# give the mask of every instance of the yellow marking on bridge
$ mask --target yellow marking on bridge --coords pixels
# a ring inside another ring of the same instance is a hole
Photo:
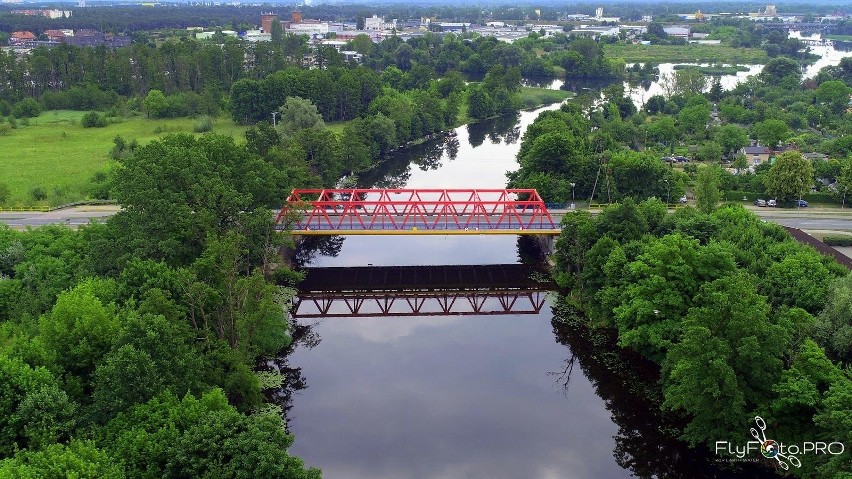
[[[561,229],[490,229],[446,230],[424,229],[419,229],[397,230],[304,230],[295,229],[290,232],[294,235],[340,236],[371,235],[557,235],[561,234]]]

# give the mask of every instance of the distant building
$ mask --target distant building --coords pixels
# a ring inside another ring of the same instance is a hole
[[[770,158],[772,154],[772,150],[767,147],[763,146],[746,146],[748,147],[743,147],[741,151],[753,165],[758,165],[762,163],[767,162]]]
[[[603,11],[604,11],[603,7],[597,7],[595,11],[595,18],[598,19],[602,18],[603,16]]]
[[[765,10],[764,15],[773,17],[777,16],[777,9],[775,5],[767,5]]]
[[[73,12],[69,10],[45,9],[28,9],[24,10],[12,10],[9,12],[13,15],[36,16],[42,16],[51,19],[66,18],[70,18]]]
[[[595,38],[605,36],[619,36],[620,30],[618,27],[602,26],[582,25],[569,32],[569,35],[583,36]]]
[[[345,62],[350,63],[355,62],[353,63],[361,64],[363,60],[363,55],[355,51],[340,51],[341,54]]]
[[[10,36],[9,41],[9,45],[19,45],[28,42],[36,41],[37,37],[33,33],[29,31],[14,31]]]
[[[505,22],[495,21],[490,21],[492,22],[487,22],[486,26],[497,28],[501,28],[505,27]]]
[[[446,32],[460,32],[471,28],[472,24],[470,23],[441,22],[439,24],[441,31]]]
[[[665,33],[669,36],[687,39],[689,39],[691,30],[689,26],[676,26],[664,27]]]
[[[653,15],[643,15],[641,21],[644,22],[649,23],[653,21]]]
[[[266,42],[271,41],[271,34],[260,30],[248,30],[243,37],[247,42],[255,43],[256,42]]]
[[[103,33],[99,31],[90,29],[81,29],[76,31],[74,36],[65,36],[64,43],[80,47],[95,47],[103,45],[112,48],[116,48],[125,46],[131,44],[131,38],[124,36],[118,36],[108,33]]]
[[[396,19],[389,22],[385,22],[383,18],[376,15],[374,15],[371,17],[365,18],[364,30],[371,31],[381,31],[390,30],[397,27],[397,23]]]
[[[271,33],[273,23],[278,20],[277,14],[269,13],[265,14],[261,14],[261,28],[264,33]]]
[[[64,30],[58,30],[52,29],[54,30],[47,30],[43,33],[47,36],[48,41],[62,42],[66,38],[66,34]]]
[[[299,23],[292,23],[288,26],[287,31],[296,34],[302,34],[313,35],[317,34],[321,35],[325,35],[329,33],[329,24],[324,22],[303,21]]]

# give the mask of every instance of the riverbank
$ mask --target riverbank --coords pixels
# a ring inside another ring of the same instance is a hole
[[[753,48],[736,48],[724,45],[702,45],[698,44],[676,45],[657,45],[625,44],[619,43],[617,44],[608,44],[603,47],[605,56],[610,59],[622,59],[626,62],[655,63],[722,63],[731,64],[735,63],[762,64],[769,61],[769,57],[763,49]]]
[[[128,142],[135,140],[141,145],[171,133],[194,133],[195,118],[151,119],[141,115],[122,118],[102,128],[83,128],[80,121],[85,112],[62,110],[45,111],[39,116],[28,120],[29,126],[22,120],[18,120],[17,127],[5,135],[0,136],[0,150],[6,153],[3,157],[3,174],[0,182],[9,188],[9,198],[4,202],[6,206],[38,205],[51,206],[84,199],[93,176],[109,167],[112,163],[109,154],[114,145],[114,139],[120,136]],[[211,132],[240,138],[248,127],[235,124],[230,118],[223,117],[215,120]],[[33,195],[41,197],[35,189],[40,189],[46,197],[36,200]]]

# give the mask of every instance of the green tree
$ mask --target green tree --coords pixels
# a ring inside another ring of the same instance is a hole
[[[770,119],[757,123],[752,127],[752,133],[762,144],[774,149],[780,142],[786,140],[790,134],[790,130],[788,126],[784,121],[776,119]]]
[[[706,105],[695,105],[683,108],[678,114],[677,118],[681,128],[685,134],[697,134],[705,131],[709,122],[711,113],[710,108]]]
[[[698,148],[696,154],[696,158],[701,161],[717,163],[720,161],[723,153],[722,148],[718,143],[712,141],[701,144]]]
[[[712,445],[718,437],[729,437],[740,429],[754,407],[769,400],[773,385],[780,376],[783,364],[781,359],[785,351],[787,332],[779,325],[769,321],[770,308],[764,297],[757,294],[754,279],[741,273],[703,284],[684,321],[682,340],[670,349],[663,364],[665,407],[686,412],[693,418],[685,429],[683,437],[693,444],[703,443]]]
[[[714,136],[714,140],[722,147],[723,154],[728,157],[742,147],[748,145],[748,137],[746,131],[742,128],[732,125],[724,125],[717,130]]]
[[[481,87],[477,85],[468,86],[468,114],[472,119],[479,120],[488,118],[494,115],[494,106],[490,95]]]
[[[284,135],[292,135],[301,130],[309,128],[320,129],[324,128],[325,126],[322,116],[318,113],[317,108],[311,101],[298,97],[288,97],[285,102],[279,109],[280,114],[277,123],[277,127],[280,133]]]
[[[88,479],[99,479],[104,478],[121,479],[125,476],[120,466],[102,450],[95,447],[91,442],[79,441],[72,441],[69,445],[55,444],[38,451],[22,451],[16,454],[14,458],[0,462],[0,477],[19,478],[63,479],[69,478]]]
[[[721,199],[721,170],[716,166],[705,166],[698,169],[694,192],[697,208],[704,213],[709,213],[713,211],[718,203]]]
[[[672,118],[667,116],[664,116],[653,121],[648,125],[646,131],[649,138],[662,144],[670,146],[671,151],[674,151],[675,142],[679,139],[680,133]]]
[[[149,118],[160,118],[166,116],[169,108],[168,100],[161,90],[151,89],[143,102],[143,106]]]
[[[187,264],[200,255],[209,236],[231,229],[246,229],[254,212],[280,204],[282,193],[275,189],[281,173],[269,163],[236,143],[233,138],[210,134],[199,138],[184,134],[167,136],[137,149],[134,155],[122,161],[116,173],[114,184],[115,197],[123,206],[123,210],[109,220],[119,238],[112,247],[125,254],[130,253],[145,258],[165,260],[168,264]],[[265,246],[251,244],[248,249],[254,251]]]
[[[99,443],[115,457],[120,457],[128,470],[144,471],[153,477],[258,477],[304,479],[319,478],[319,470],[305,469],[301,460],[287,453],[293,438],[286,433],[278,415],[274,413],[261,413],[245,416],[229,405],[221,390],[213,390],[196,399],[189,394],[180,400],[171,394],[165,394],[136,407],[127,414],[118,417],[101,430]]]
[[[103,300],[111,293],[105,293],[110,286],[103,280],[89,280],[62,294],[58,298],[50,314],[42,316],[39,321],[39,332],[46,349],[51,352],[57,364],[64,371],[86,381],[94,371],[96,366],[111,348],[118,329],[118,321],[109,304]]]
[[[12,115],[16,118],[31,118],[38,117],[40,114],[42,109],[40,104],[33,98],[28,97],[15,104],[12,110]]]
[[[5,353],[0,353],[0,458],[11,456],[17,449],[26,448],[37,449],[67,438],[73,428],[76,415],[76,406],[58,386],[58,382],[46,368],[33,368],[18,359],[8,357]]]
[[[777,156],[776,160],[763,180],[769,194],[783,200],[800,198],[809,191],[813,184],[814,170],[811,162],[795,151],[786,151]]]
[[[842,80],[832,80],[821,83],[817,89],[815,95],[817,101],[827,106],[830,110],[836,114],[841,114],[848,106],[850,93],[852,93],[852,88],[848,87]]]
[[[825,303],[825,307],[818,317],[815,337],[831,356],[848,365],[852,360],[852,323],[850,319],[852,315],[852,273],[844,277],[833,280],[829,286],[828,295]]]

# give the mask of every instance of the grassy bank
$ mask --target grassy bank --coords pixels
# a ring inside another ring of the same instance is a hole
[[[520,100],[522,108],[528,109],[560,102],[574,95],[574,93],[563,90],[556,90],[544,88],[528,87],[522,87],[520,93]]]
[[[166,119],[129,118],[103,128],[83,128],[79,123],[84,112],[72,111],[48,111],[35,118],[30,119],[30,126],[24,126],[19,122],[18,127],[5,136],[0,136],[0,169],[3,173],[0,182],[7,184],[12,195],[6,206],[56,204],[83,199],[92,176],[110,165],[109,152],[114,145],[113,140],[116,136],[121,136],[129,142],[134,139],[141,144],[171,133],[185,132],[192,133],[195,120],[190,118]],[[228,118],[220,118],[214,122],[213,132],[241,138],[246,128],[235,124]],[[47,199],[35,202],[30,194],[31,189],[40,187],[47,195]]]
[[[705,75],[732,75],[741,72],[745,72],[750,71],[748,67],[736,65],[737,66],[700,66],[679,64],[673,67],[674,70],[694,69]]]
[[[680,62],[711,63],[734,63],[759,64],[766,63],[769,59],[765,51],[761,49],[751,48],[735,48],[724,45],[702,45],[698,44],[676,45],[609,44],[608,44],[603,46],[606,58],[620,58],[627,62],[674,63]]]
[[[848,42],[852,42],[852,35],[829,34],[828,34],[822,36],[827,39]]]

